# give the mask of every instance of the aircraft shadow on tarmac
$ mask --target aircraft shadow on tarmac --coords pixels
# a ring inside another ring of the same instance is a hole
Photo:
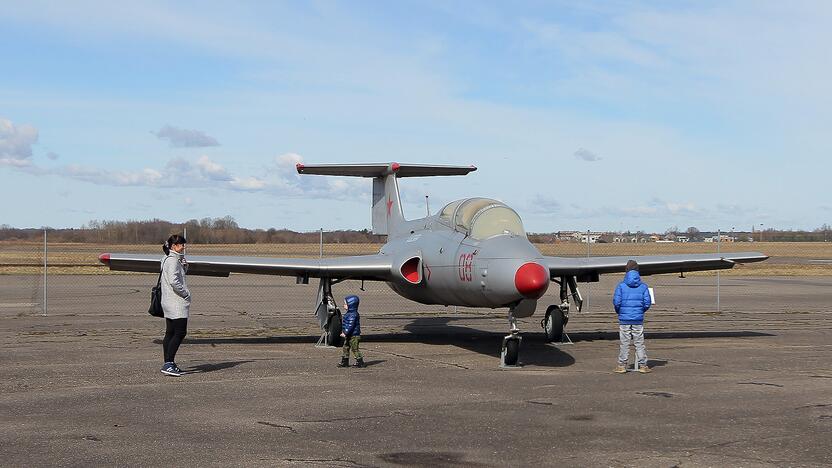
[[[251,360],[243,360],[239,361],[231,361],[215,363],[209,363],[191,366],[183,370],[188,374],[196,373],[207,373],[230,368],[235,367],[242,364],[253,362],[255,362]]]
[[[362,336],[362,342],[401,343],[417,343],[440,346],[454,345],[479,354],[500,358],[500,344],[506,333],[483,330],[466,326],[451,325],[452,321],[466,320],[458,317],[426,317],[414,319],[404,327],[404,332],[372,333],[370,323],[364,326],[365,332]],[[565,367],[574,364],[574,358],[564,349],[545,341],[542,332],[523,332],[520,360],[522,364],[546,367]],[[194,345],[246,344],[294,344],[313,343],[320,337],[313,335],[286,335],[288,336],[185,338],[184,343]],[[645,332],[646,339],[675,339],[740,338],[774,336],[773,334],[753,331],[699,331],[653,332]],[[619,339],[618,332],[576,332],[568,333],[570,339],[575,343],[602,340],[610,341]]]

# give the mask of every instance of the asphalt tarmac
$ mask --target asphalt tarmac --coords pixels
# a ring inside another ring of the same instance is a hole
[[[615,317],[605,305],[607,282],[599,284],[589,311],[573,315],[567,328],[574,345],[545,344],[537,316],[522,321],[521,369],[499,369],[499,344],[508,327],[503,311],[446,308],[393,301],[381,285],[336,285],[336,294],[361,293],[363,344],[367,369],[337,369],[340,349],[314,347],[319,334],[311,311],[316,287],[243,274],[227,278],[188,278],[195,296],[189,334],[176,360],[188,374],[178,379],[160,375],[163,321],[146,315],[150,275],[106,275],[50,278],[50,303],[47,317],[15,306],[33,300],[21,285],[26,277],[2,276],[0,303],[0,464],[7,466],[169,465],[246,466],[447,466],[451,467],[550,466],[829,466],[832,462],[832,312],[828,304],[832,278],[731,278],[721,290],[723,312],[710,311],[709,279],[688,278],[688,287],[664,286],[646,325],[651,374],[612,374],[618,347]]]

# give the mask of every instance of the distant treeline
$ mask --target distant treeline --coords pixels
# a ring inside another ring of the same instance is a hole
[[[157,219],[141,221],[92,221],[80,228],[53,229],[48,227],[48,241],[55,242],[133,244],[161,243],[172,234],[186,234],[187,240],[192,243],[211,244],[299,243],[318,243],[320,239],[320,232],[297,232],[285,229],[248,229],[240,227],[231,216],[220,218],[193,219],[183,223],[175,223]],[[382,242],[386,236],[373,235],[370,230],[359,230],[325,231],[324,240],[328,243],[375,243]],[[19,229],[0,224],[0,240],[14,240],[35,241],[43,239],[43,229]]]
[[[249,229],[240,227],[232,216],[220,218],[193,219],[181,224],[157,219],[141,221],[92,221],[80,228],[48,229],[49,242],[144,244],[162,242],[172,234],[186,233],[189,242],[207,244],[305,243],[319,243],[320,232],[297,232],[286,229]],[[762,234],[766,242],[832,242],[832,227],[825,225],[812,231],[766,229]],[[363,230],[324,231],[325,243],[379,243],[385,241],[386,236],[375,235],[366,229]],[[43,229],[20,229],[0,224],[0,241],[16,240],[37,241],[43,239]],[[534,243],[553,243],[557,241],[557,233],[531,233],[527,236]],[[691,240],[698,240],[701,236],[697,228],[689,228],[688,232],[694,231]],[[750,236],[759,241],[760,231]]]

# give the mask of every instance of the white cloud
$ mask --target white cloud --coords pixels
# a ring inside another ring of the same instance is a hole
[[[234,175],[224,166],[205,155],[194,159],[178,157],[170,159],[161,170],[146,168],[134,170],[113,170],[79,164],[70,164],[53,168],[40,167],[32,162],[32,146],[38,139],[38,129],[29,125],[16,126],[9,120],[0,118],[0,164],[35,175],[43,176],[52,175],[99,185],[168,188],[186,188],[219,189],[244,192],[264,192],[282,196],[334,199],[344,199],[366,191],[367,185],[364,180],[309,176],[300,178],[296,171],[296,165],[303,162],[303,157],[295,153],[286,153],[275,157],[271,166],[266,168],[263,176]],[[184,131],[166,125],[159,133],[160,138],[166,138],[180,146],[193,146],[204,135],[195,131]],[[58,159],[58,154],[49,151],[47,158],[54,160]]]
[[[245,177],[241,178],[235,177],[229,182],[229,186],[235,189],[246,191],[254,191],[261,190],[266,188],[267,184],[264,180],[253,177]]]
[[[282,188],[284,194],[308,198],[335,199],[341,200],[355,197],[356,194],[363,194],[367,192],[369,187],[367,179],[351,177],[327,177],[315,175],[299,175],[296,168],[297,164],[304,164],[303,156],[290,152],[274,157],[274,166],[268,170],[278,175],[274,185]]]
[[[275,162],[277,166],[283,169],[295,170],[297,164],[303,164],[304,160],[303,157],[295,153],[289,152],[275,157]]]
[[[166,125],[156,132],[151,132],[160,139],[169,141],[170,147],[205,147],[220,146],[219,142],[214,138],[201,131],[177,128],[170,125]]]
[[[145,168],[133,171],[117,171],[79,165],[69,165],[49,170],[41,169],[42,173],[51,174],[101,185],[124,186],[140,186],[164,188],[215,188],[239,191],[263,190],[268,188],[268,184],[263,180],[256,177],[239,177],[231,175],[227,169],[206,156],[202,156],[195,161],[183,158],[174,158],[168,161],[163,170]]]
[[[576,203],[564,204],[546,195],[537,193],[533,198],[529,206],[529,212],[558,214],[559,217],[566,219],[594,219],[643,218],[671,220],[675,217],[700,215],[704,212],[692,202],[670,202],[654,198],[645,203],[628,203],[626,198],[621,206],[589,206]]]
[[[353,197],[358,193],[363,194],[368,189],[364,179],[320,177],[311,176],[299,177],[296,172],[295,161],[302,161],[302,157],[292,153],[277,158],[278,166],[268,171],[265,177],[232,175],[224,166],[204,155],[195,160],[183,158],[174,158],[168,161],[163,170],[145,168],[132,171],[126,170],[112,170],[76,164],[72,164],[54,168],[43,168],[23,160],[25,164],[10,164],[15,168],[36,175],[52,175],[99,185],[173,188],[221,189],[240,192],[263,192],[284,197],[300,197],[334,199],[345,199]]]
[[[0,118],[0,165],[4,165],[21,168],[31,166],[32,150],[32,145],[36,143],[38,139],[38,130],[33,126],[24,124],[16,126],[12,121],[4,118]]]
[[[209,180],[222,181],[229,181],[234,179],[230,175],[226,169],[219,164],[212,161],[206,156],[203,155],[197,160],[196,165],[202,175]]]
[[[111,171],[92,167],[77,165],[67,165],[45,173],[52,173],[64,177],[100,185],[131,186],[166,186],[169,182],[160,171],[148,168],[133,172],[127,171]]]

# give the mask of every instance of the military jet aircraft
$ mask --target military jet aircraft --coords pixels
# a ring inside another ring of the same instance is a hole
[[[476,170],[474,166],[387,164],[296,165],[299,174],[372,178],[372,233],[387,235],[387,241],[375,255],[314,259],[213,256],[188,256],[189,275],[227,276],[231,273],[295,276],[298,283],[308,284],[310,278],[317,278],[319,282],[315,312],[327,344],[340,346],[341,319],[332,292],[332,285],[347,280],[384,281],[399,295],[419,303],[484,308],[504,308],[508,310],[509,332],[502,342],[501,363],[510,367],[518,363],[521,338],[515,319],[532,316],[552,281],[559,285],[557,300],[546,307],[542,324],[548,341],[560,341],[569,317],[570,303],[580,309],[583,301],[577,286],[578,282],[597,282],[601,274],[623,272],[629,258],[638,261],[642,275],[732,268],[735,264],[762,261],[769,257],[755,252],[740,253],[572,258],[544,256],[527,238],[520,216],[506,204],[490,198],[466,198],[449,203],[436,214],[408,221],[403,216],[398,187],[398,178],[434,176],[461,176]],[[155,255],[104,253],[98,258],[112,270],[146,272],[159,272],[160,258]]]

